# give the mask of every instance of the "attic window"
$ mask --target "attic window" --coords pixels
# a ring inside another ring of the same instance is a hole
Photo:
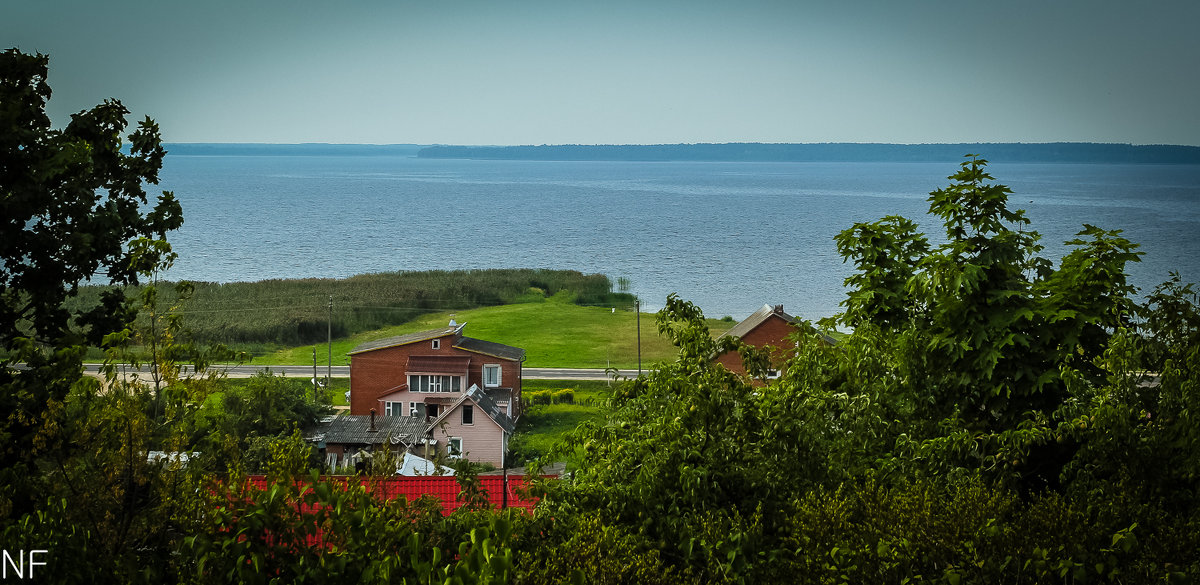
[[[432,342],[432,350],[436,350],[440,349],[440,339],[433,339]]]
[[[465,403],[462,407],[462,419],[461,424],[466,425],[473,425],[473,406]]]

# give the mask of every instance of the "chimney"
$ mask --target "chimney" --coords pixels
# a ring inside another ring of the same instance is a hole
[[[377,432],[376,421],[376,409],[372,408],[370,411],[370,425],[368,431],[371,432]]]
[[[458,325],[454,319],[455,315],[451,313],[451,317],[449,323],[449,327],[455,327]]]
[[[780,304],[779,305],[775,305],[773,309],[773,312],[779,314],[783,314],[783,306],[784,305]]]

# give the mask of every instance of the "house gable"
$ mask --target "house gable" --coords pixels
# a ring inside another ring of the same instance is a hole
[[[448,449],[455,442],[461,450],[460,456],[475,462],[487,462],[500,466],[504,465],[508,439],[514,428],[512,421],[478,386],[472,386],[469,391],[437,417],[429,426],[429,431],[435,438],[440,448]],[[471,412],[469,422],[463,412],[469,408]]]
[[[717,338],[730,337],[737,338],[749,345],[761,348],[769,346],[775,348],[771,353],[771,365],[776,372],[781,371],[787,359],[788,349],[794,345],[788,338],[798,330],[795,325],[798,320],[784,312],[782,305],[765,305]],[[714,356],[714,360],[734,372],[745,375],[746,371],[742,363],[741,356],[735,351]]]

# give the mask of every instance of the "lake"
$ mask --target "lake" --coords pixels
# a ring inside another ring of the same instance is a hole
[[[789,313],[813,320],[835,314],[844,295],[842,282],[851,271],[837,253],[832,237],[852,224],[897,213],[916,220],[933,240],[942,234],[940,223],[926,216],[928,192],[950,184],[946,177],[959,169],[955,163],[778,163],[473,161],[389,156],[167,156],[160,188],[174,191],[184,208],[185,226],[169,237],[180,257],[166,278],[224,282],[307,277],[334,278],[381,271],[518,267],[571,269],[628,278],[647,309],[657,309],[672,291],[700,306],[708,316],[743,318],[764,304],[783,304]],[[1126,237],[1142,245],[1143,261],[1129,269],[1134,284],[1148,290],[1177,269],[1188,282],[1200,278],[1200,165],[990,164],[990,173],[1013,190],[1009,205],[1023,209],[1043,238],[1045,256],[1056,260],[1067,250],[1062,244],[1088,223],[1108,229],[1124,229]]]

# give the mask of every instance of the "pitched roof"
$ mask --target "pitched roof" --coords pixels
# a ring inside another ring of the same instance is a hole
[[[495,401],[476,385],[472,384],[470,388],[452,405],[444,410],[441,415],[430,424],[430,428],[436,427],[444,419],[457,409],[459,405],[470,399],[478,408],[507,433],[515,432],[515,426],[511,418],[497,405]]]
[[[409,356],[405,370],[410,373],[436,373],[466,371],[469,366],[471,358],[467,356],[452,356],[441,355],[437,356]]]
[[[357,346],[348,353],[351,355],[391,347],[399,346],[446,336],[460,332],[466,323],[457,325],[422,331],[366,342]]]
[[[371,415],[341,415],[324,421],[306,429],[304,434],[307,440],[338,444],[377,445],[389,440],[393,445],[402,444],[411,445],[424,436],[425,427],[424,419],[420,417],[386,416],[375,415],[375,431],[371,430]]]
[[[466,323],[452,326],[400,335],[364,343],[357,346],[348,353],[352,355],[429,340],[460,333]],[[460,337],[453,347],[476,353],[514,361],[521,361],[525,355],[524,349],[493,342],[467,337]]]
[[[763,307],[718,337],[742,337],[759,326],[773,315],[780,317],[789,323],[795,323],[797,319],[783,312],[782,305],[773,307],[768,304],[764,304]]]
[[[718,337],[718,339],[727,336],[740,338],[752,331],[772,316],[780,317],[790,324],[796,325],[800,320],[784,312],[781,305],[772,306],[765,303],[761,308]],[[820,334],[822,339],[833,346],[837,343],[835,339],[825,334]]]
[[[524,349],[493,342],[467,337],[462,337],[454,347],[464,350],[514,361],[521,361],[525,355]]]

